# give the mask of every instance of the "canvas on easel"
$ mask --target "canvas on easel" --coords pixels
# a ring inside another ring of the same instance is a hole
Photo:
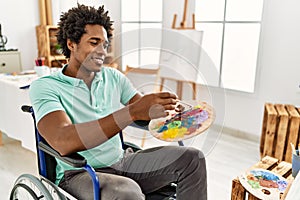
[[[195,17],[193,13],[192,17],[193,23],[191,27],[187,27],[186,19],[188,0],[185,0],[183,18],[181,22],[179,27],[176,27],[176,21],[177,17],[176,13],[173,20],[172,29],[164,29],[162,33],[162,43],[161,48],[159,65],[160,69],[161,85],[160,90],[163,89],[165,80],[169,79],[177,82],[177,94],[180,99],[182,98],[182,89],[185,82],[192,84],[193,94],[193,99],[196,99],[196,84],[199,83],[200,77],[200,72],[199,68],[201,51],[201,47],[203,35],[203,31],[199,31],[195,30]]]
[[[170,29],[168,30],[163,30],[162,37],[162,45],[160,55],[160,59],[159,63],[160,67],[160,76],[165,78],[182,81],[198,83],[200,56],[203,33],[202,31],[192,30],[178,30]]]

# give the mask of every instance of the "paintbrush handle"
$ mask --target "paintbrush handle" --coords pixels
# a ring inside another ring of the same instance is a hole
[[[292,150],[293,154],[297,154],[296,151],[295,147],[293,143],[290,143],[291,145]]]
[[[178,101],[179,104],[182,104],[188,106],[189,108],[193,108],[193,105],[190,104],[183,101]]]

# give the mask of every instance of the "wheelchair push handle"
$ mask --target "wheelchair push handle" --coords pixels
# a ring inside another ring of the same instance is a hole
[[[27,105],[23,105],[21,108],[23,112],[25,112],[32,113],[33,111],[33,110],[32,106]]]

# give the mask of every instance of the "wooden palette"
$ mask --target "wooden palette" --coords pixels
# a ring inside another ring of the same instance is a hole
[[[184,111],[178,118],[178,113],[174,112],[169,114],[167,117],[163,118],[154,119],[150,121],[149,126],[149,130],[152,135],[157,138],[161,140],[171,142],[175,142],[185,140],[193,137],[202,133],[209,128],[212,124],[215,118],[215,113],[214,109],[210,105],[205,102],[194,102],[194,108],[189,111]],[[205,117],[205,120],[203,119],[199,121],[199,116]]]
[[[256,197],[260,199],[269,200],[280,200],[280,196],[282,195],[286,188],[288,184],[287,180],[281,176],[271,171],[262,169],[255,169],[248,171],[239,176],[239,180],[240,182],[246,190]]]

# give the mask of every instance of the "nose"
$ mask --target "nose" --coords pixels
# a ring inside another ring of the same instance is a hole
[[[105,56],[107,55],[107,49],[103,46],[105,45],[101,44],[97,46],[95,50],[97,54],[101,54]]]

